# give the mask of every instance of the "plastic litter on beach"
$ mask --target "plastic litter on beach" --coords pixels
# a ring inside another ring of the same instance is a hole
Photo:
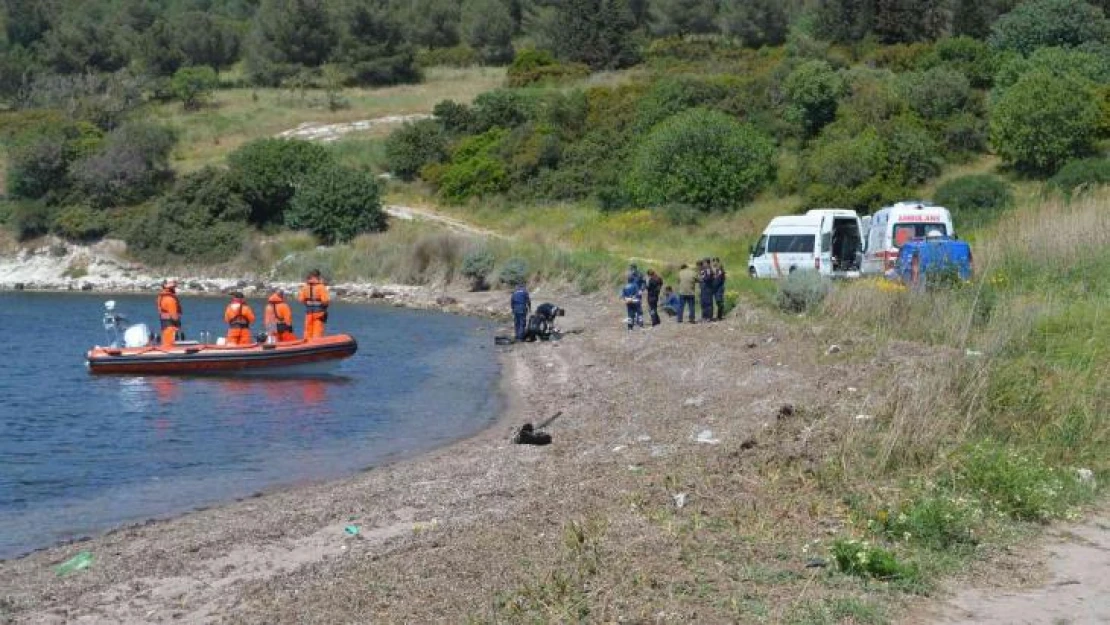
[[[710,444],[715,445],[720,443],[719,439],[713,437],[713,431],[706,429],[698,433],[695,439],[698,443]]]
[[[88,551],[82,551],[76,555],[56,567],[56,573],[58,577],[63,576],[73,572],[85,569],[92,565],[95,559],[92,553]]]
[[[671,496],[677,509],[681,509],[685,506],[687,498],[687,493],[678,493]]]
[[[348,535],[354,536],[358,536],[360,532],[360,526],[352,524],[345,527],[344,530]]]

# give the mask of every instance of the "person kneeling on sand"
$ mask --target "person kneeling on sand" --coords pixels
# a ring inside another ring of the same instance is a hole
[[[555,318],[561,316],[565,316],[565,310],[551,303],[544,303],[535,309],[535,312],[529,320],[524,339],[526,341],[534,341],[537,339],[544,341],[549,340],[552,334],[558,333],[559,331],[555,324]]]
[[[663,298],[663,303],[662,310],[669,316],[673,317],[679,314],[682,305],[681,300],[677,293],[674,292],[672,287],[668,285],[669,286],[664,287],[662,298]]]

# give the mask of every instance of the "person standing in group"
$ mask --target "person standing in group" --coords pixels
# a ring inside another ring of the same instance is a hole
[[[648,307],[652,327],[659,325],[661,323],[658,311],[658,307],[660,294],[663,284],[662,278],[656,273],[654,269],[647,270],[646,288]]]
[[[161,332],[161,346],[166,347],[172,347],[181,331],[182,306],[176,292],[177,282],[172,279],[165,279],[162,284],[162,288],[157,299],[157,303]]]
[[[250,326],[256,319],[253,311],[246,302],[242,292],[236,291],[231,294],[231,301],[225,309],[225,322],[229,325],[227,340],[228,345],[247,345],[254,342],[250,331]]]
[[[268,335],[273,342],[288,342],[296,340],[293,325],[292,309],[284,298],[284,290],[280,289],[274,289],[268,300],[264,315],[264,324]]]
[[[718,321],[723,320],[725,300],[725,287],[727,275],[719,258],[712,258],[712,272],[714,276],[714,282],[713,297],[716,307],[716,318]]]
[[[700,295],[701,321],[706,322],[712,320],[712,300],[715,287],[715,279],[709,258],[699,261],[699,270],[698,274],[700,285]]]
[[[697,273],[686,264],[683,264],[678,275],[678,294],[680,298],[680,303],[677,316],[677,321],[682,324],[683,313],[686,308],[689,307],[689,323],[695,323],[695,289],[697,282]]]
[[[621,289],[621,297],[626,306],[626,312],[627,316],[626,321],[628,330],[631,331],[635,325],[643,328],[643,322],[641,292],[641,287],[630,272],[626,285]]]
[[[297,297],[298,301],[304,305],[306,310],[304,336],[305,340],[324,337],[325,328],[328,318],[328,309],[330,302],[330,298],[327,287],[323,284],[319,270],[313,269],[306,277],[306,281],[301,287]]]
[[[524,341],[527,329],[527,319],[531,309],[531,305],[530,296],[525,285],[522,281],[516,287],[511,297],[510,303],[514,321],[514,336],[516,341]]]

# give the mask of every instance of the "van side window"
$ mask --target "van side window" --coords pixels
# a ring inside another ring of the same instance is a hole
[[[812,234],[800,234],[796,235],[771,235],[768,240],[767,252],[772,253],[806,253],[810,254],[814,252],[815,236]]]
[[[759,257],[765,254],[767,240],[767,236],[765,235],[760,237],[758,241],[755,245],[752,253],[753,257]]]

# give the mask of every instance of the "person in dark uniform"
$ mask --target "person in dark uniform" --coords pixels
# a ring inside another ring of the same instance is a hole
[[[531,303],[529,294],[524,283],[518,284],[511,297],[511,308],[514,319],[514,335],[516,340],[520,341],[524,340],[527,328],[527,321],[528,315],[531,310]]]
[[[663,279],[652,269],[647,270],[646,287],[648,307],[652,327],[656,326],[661,323],[658,311],[660,292],[663,285]]]
[[[712,320],[712,300],[715,287],[715,280],[709,258],[699,261],[700,302],[701,312],[701,321],[706,322]]]
[[[716,320],[723,320],[725,299],[725,287],[727,275],[719,258],[712,258],[712,271],[714,275],[714,286],[713,297],[716,307]]]
[[[626,306],[626,312],[627,316],[626,320],[627,326],[630,331],[637,325],[642,328],[643,324],[642,310],[641,289],[634,279],[633,275],[630,273],[628,281],[621,291],[621,297]]]
[[[555,318],[561,316],[565,316],[565,310],[551,303],[544,303],[536,308],[535,312],[529,319],[528,325],[525,336],[525,340],[530,342],[538,339],[542,341],[549,340],[552,334],[559,331],[555,324]]]

